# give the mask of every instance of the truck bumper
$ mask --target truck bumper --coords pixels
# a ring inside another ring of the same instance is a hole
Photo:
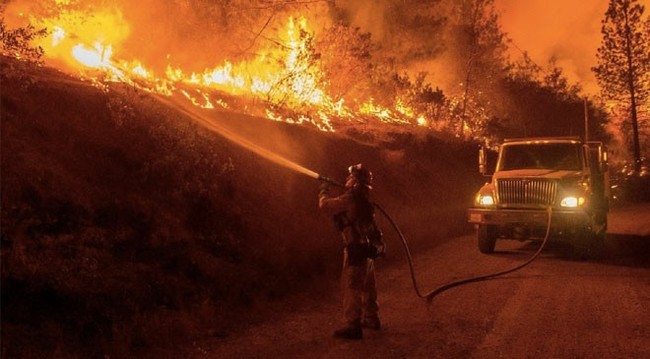
[[[470,208],[468,211],[468,222],[474,224],[481,224],[505,226],[538,227],[547,225],[547,212],[544,210],[503,209]],[[552,210],[552,228],[559,230],[566,228],[583,228],[589,225],[590,221],[589,217],[584,211],[578,210]]]

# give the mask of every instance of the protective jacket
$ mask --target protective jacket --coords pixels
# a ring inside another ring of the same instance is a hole
[[[319,207],[333,216],[337,229],[341,232],[344,245],[350,257],[350,261],[352,265],[361,265],[366,258],[366,252],[368,240],[366,236],[370,229],[374,227],[374,218],[373,205],[370,201],[369,194],[369,188],[361,184],[351,188],[347,188],[345,192],[339,196],[331,196],[328,186],[322,189],[319,195]]]

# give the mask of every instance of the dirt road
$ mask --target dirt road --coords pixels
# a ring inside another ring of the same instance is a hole
[[[464,358],[592,358],[650,358],[650,205],[614,210],[610,216],[610,228],[604,258],[593,261],[578,261],[571,259],[570,249],[560,244],[549,245],[535,262],[521,270],[500,278],[457,287],[442,293],[429,302],[415,295],[401,248],[392,247],[394,257],[377,264],[383,329],[377,332],[366,331],[362,341],[345,341],[332,338],[331,333],[340,325],[337,289],[330,283],[331,293],[324,289],[306,293],[269,307],[269,319],[238,333],[196,344],[188,356],[199,358]],[[533,243],[509,241],[497,242],[496,254],[488,256],[478,253],[473,235],[450,239],[426,252],[414,253],[415,268],[422,293],[450,281],[498,271],[515,266],[530,257],[538,247]]]

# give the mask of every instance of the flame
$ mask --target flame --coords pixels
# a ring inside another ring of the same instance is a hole
[[[45,27],[50,29],[48,36],[35,42],[44,49],[46,59],[49,63],[78,73],[84,78],[89,78],[99,87],[107,89],[107,82],[121,82],[149,92],[169,96],[180,94],[195,106],[208,109],[246,110],[233,106],[232,98],[239,96],[256,100],[268,106],[261,114],[271,120],[295,124],[310,124],[322,131],[335,132],[336,123],[354,121],[362,123],[369,121],[403,125],[425,126],[430,122],[424,115],[419,114],[402,99],[397,99],[393,108],[383,107],[372,99],[351,99],[350,103],[359,104],[356,108],[349,106],[343,98],[332,98],[328,93],[325,75],[311,45],[315,35],[304,17],[288,17],[287,26],[277,35],[282,45],[258,50],[256,57],[246,61],[235,62],[226,60],[221,64],[199,72],[190,71],[168,63],[163,73],[157,73],[139,59],[129,59],[122,46],[131,33],[131,28],[120,8],[95,8],[91,11],[72,6],[75,2],[68,0],[54,0],[59,8],[66,10],[48,17],[25,16],[23,11],[18,11],[14,16],[39,28]]]
[[[72,48],[72,56],[80,63],[88,67],[99,69],[112,69],[113,67],[110,60],[112,53],[112,48],[110,45],[106,46],[96,42],[92,48],[89,48],[82,44],[78,44]]]

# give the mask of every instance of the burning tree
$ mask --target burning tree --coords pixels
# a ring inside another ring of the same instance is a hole
[[[391,132],[431,130],[443,136],[483,140],[500,137],[508,112],[509,97],[513,97],[504,84],[508,79],[504,39],[493,0],[428,0],[325,1],[280,1],[252,0],[230,1],[144,0],[134,7],[130,1],[49,0],[37,2],[10,1],[4,9],[4,17],[11,26],[47,27],[47,35],[29,44],[41,48],[45,65],[59,68],[77,75],[108,91],[115,81],[161,96],[178,96],[201,108],[240,112],[284,122],[312,124],[322,131],[353,129],[384,135]]]
[[[10,29],[6,25],[3,17],[0,17],[0,42],[2,45],[0,49],[1,52],[15,57],[39,62],[44,53],[42,47],[38,46],[34,46],[30,43],[36,39],[43,36],[47,33],[47,29],[37,29],[31,25]]]
[[[634,163],[634,170],[638,175],[641,165],[641,156],[639,127],[641,122],[648,122],[648,104],[650,92],[650,27],[646,18],[645,26],[642,19],[644,11],[644,6],[638,4],[636,0],[611,0],[603,21],[601,30],[603,38],[597,54],[598,64],[593,70],[600,85],[603,98],[611,105],[612,110],[621,110],[625,117],[629,116],[631,121]],[[629,129],[627,122],[623,120],[624,130]]]
[[[93,2],[89,0],[66,2],[45,1],[39,4],[11,2],[4,11],[13,25],[47,27],[47,36],[33,44],[42,48],[46,65],[58,67],[92,80],[98,87],[108,90],[111,82],[124,83],[145,91],[166,96],[183,95],[194,105],[207,109],[220,108],[248,113],[290,123],[310,123],[324,131],[334,131],[337,125],[398,124],[408,127],[430,123],[425,117],[432,113],[426,105],[416,109],[415,99],[432,98],[410,95],[427,87],[419,81],[397,75],[401,70],[394,61],[382,59],[373,63],[371,57],[374,45],[369,34],[343,23],[332,25],[332,19],[317,17],[333,6],[328,2],[314,2],[288,1],[274,4],[251,0],[223,7],[208,1],[187,2],[183,1],[160,2],[148,0],[146,8],[128,6],[122,2]],[[158,14],[166,21],[151,21],[151,12]],[[230,18],[234,11],[242,16],[236,24]],[[207,67],[207,58],[222,64]],[[316,22],[320,33],[309,26]]]

